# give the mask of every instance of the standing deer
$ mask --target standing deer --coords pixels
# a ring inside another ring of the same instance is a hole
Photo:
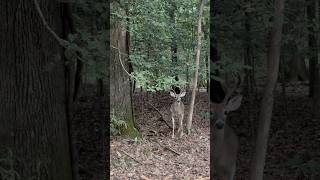
[[[181,98],[185,96],[186,94],[186,92],[183,92],[179,94],[177,94],[174,92],[170,91],[170,95],[175,98],[175,100],[172,104],[170,108],[172,123],[172,138],[174,138],[175,123],[175,119],[178,119],[179,121],[179,123],[178,132],[180,138],[183,134],[183,127],[184,109],[184,105],[182,101],[181,102]]]
[[[213,153],[213,159],[215,171],[218,177],[218,180],[233,180],[235,175],[236,169],[236,165],[238,146],[238,137],[235,133],[233,129],[227,124],[227,117],[228,113],[237,109],[240,107],[242,99],[242,95],[239,94],[234,97],[230,99],[230,97],[236,88],[235,87],[232,91],[228,91],[227,95],[223,98],[222,96],[222,102],[213,102],[213,105],[211,106],[214,117],[216,120],[214,124],[213,137],[214,148]]]

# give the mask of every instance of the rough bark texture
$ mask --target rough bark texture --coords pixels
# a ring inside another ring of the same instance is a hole
[[[316,33],[317,39],[317,58],[318,62],[317,63],[317,67],[316,71],[317,73],[315,89],[315,93],[314,110],[314,114],[315,118],[316,118],[320,119],[320,110],[319,112],[320,106],[320,52],[319,48],[320,44],[320,32],[318,31],[317,35]],[[320,9],[319,11],[320,6],[320,2],[318,1],[316,1],[316,19],[318,23],[317,25],[317,29],[319,29],[320,27]]]
[[[244,45],[244,65],[246,65],[252,67],[252,69],[246,69],[244,70],[245,74],[245,88],[244,93],[248,95],[251,95],[253,92],[255,84],[254,71],[254,62],[252,50],[251,37],[251,31],[250,16],[248,12],[245,12],[245,23],[244,23],[246,35],[245,34]]]
[[[298,57],[300,56],[296,54],[294,54],[289,62],[289,78],[288,76],[289,81],[294,81],[299,80],[304,81],[308,80],[309,76],[308,75],[307,67],[305,61],[302,57]]]
[[[126,134],[132,136],[137,136],[137,131],[134,127],[133,111],[132,106],[132,99],[129,75],[127,74],[129,67],[128,58],[127,56],[128,52],[128,48],[126,44],[126,30],[119,25],[121,24],[115,24],[111,30],[111,39],[110,43],[113,48],[111,49],[110,70],[110,103],[111,109],[113,109],[117,117],[124,118],[128,124],[128,128],[123,132]],[[121,60],[119,56],[119,49],[121,53]]]
[[[319,47],[320,43],[319,30],[318,32],[314,30],[314,40],[316,41],[315,43],[315,47],[312,48],[312,57],[310,57],[310,58],[314,59],[315,63],[314,74],[314,90],[313,105],[314,107],[313,112],[313,116],[318,119],[320,118],[320,110],[319,112],[320,106],[320,57],[319,52],[320,54]],[[317,23],[316,27],[312,27],[318,29],[319,29],[320,18],[319,17],[319,1],[314,1],[315,15],[315,18]]]
[[[195,65],[196,69],[195,68],[195,73],[192,83],[193,81],[192,93],[189,112],[187,122],[187,128],[188,134],[190,134],[192,122],[194,106],[196,91],[197,88],[198,74],[200,60],[201,44],[201,35],[202,37],[201,25],[203,10],[203,0],[199,0],[198,3],[199,4],[198,19],[197,37],[198,37],[196,53]]]
[[[318,62],[317,55],[317,45],[316,32],[316,28],[314,25],[310,25],[309,27],[308,25],[308,32],[309,32],[308,36],[308,40],[309,60],[309,69],[310,77],[309,81],[310,85],[309,94],[310,97],[314,97],[316,85],[317,83],[317,60]],[[307,0],[307,13],[308,23],[313,23],[313,20],[317,17],[315,16],[316,12],[315,10],[316,4],[316,0]]]
[[[65,80],[65,63],[63,57],[63,49],[43,25],[32,1],[0,1],[0,20],[2,23],[0,27],[0,142],[0,149],[6,148],[10,148],[17,161],[14,167],[22,179],[28,179],[32,177],[43,180],[70,180],[72,178],[68,139],[67,126]],[[63,24],[61,16],[62,9],[62,5],[55,1],[50,1],[44,0],[39,2],[41,8],[48,23],[58,35],[62,35]]]
[[[218,103],[222,101],[225,95],[225,94],[219,82],[213,79],[213,75],[217,76],[219,72],[214,72],[211,70],[211,66],[213,66],[215,62],[219,60],[217,46],[218,46],[217,41],[217,37],[214,36],[214,32],[213,29],[215,29],[217,25],[218,24],[214,22],[212,17],[216,16],[218,13],[218,0],[212,0],[210,4],[210,35],[210,65],[209,63],[210,69],[210,80],[209,84],[210,88],[209,90],[210,94],[210,132],[214,131],[214,125],[213,110],[212,112],[213,107],[213,103]],[[210,166],[211,164],[210,173],[210,178],[214,178],[215,169],[216,168],[211,165],[213,165],[215,160],[213,155],[214,153],[214,142],[213,144],[214,134],[210,133]]]
[[[173,25],[174,34],[172,38],[171,47],[171,51],[172,65],[175,66],[176,66],[178,62],[178,58],[177,53],[178,52],[177,39],[176,25],[175,14],[176,8],[177,10],[176,3],[174,1],[170,1],[169,15],[171,24]],[[172,90],[173,88],[175,92],[179,94],[180,92],[180,88],[175,86],[172,86]],[[175,75],[175,80],[178,81],[179,79],[176,73]]]
[[[251,170],[250,175],[250,180],[263,180],[263,175],[264,167],[267,148],[268,138],[272,115],[273,105],[274,99],[273,95],[275,86],[277,82],[279,69],[280,52],[283,22],[284,12],[284,0],[279,0],[274,2],[275,10],[274,16],[275,18],[273,27],[271,31],[270,38],[267,61],[268,67],[267,78],[267,82],[263,98],[261,102],[261,106],[257,136],[255,153],[253,158]]]

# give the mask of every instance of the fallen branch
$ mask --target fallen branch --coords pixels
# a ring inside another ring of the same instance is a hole
[[[126,155],[127,156],[134,160],[136,162],[142,165],[144,164],[142,163],[141,162],[137,160],[132,156],[126,152],[122,150],[118,150],[120,151]]]
[[[180,153],[175,150],[174,150],[171,148],[163,145],[157,141],[155,142],[161,146],[161,147],[170,151],[179,156],[182,154]]]
[[[164,121],[167,126],[171,129],[173,128],[167,123],[169,122],[165,121],[164,115],[159,111],[161,110],[159,110],[153,105],[149,102],[147,100],[147,104],[148,104],[152,107],[158,112],[161,117],[162,118],[158,118],[163,121]]]

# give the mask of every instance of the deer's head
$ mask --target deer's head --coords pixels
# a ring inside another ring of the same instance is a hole
[[[238,82],[236,86],[233,88],[227,88],[227,86],[222,84],[221,82],[215,81],[215,83],[216,87],[212,87],[220,90],[221,91],[225,91],[222,89],[227,89],[227,93],[224,92],[219,94],[225,97],[219,97],[220,101],[218,102],[213,102],[211,107],[211,111],[213,114],[214,119],[216,120],[214,126],[214,127],[218,129],[222,129],[224,127],[227,116],[229,112],[237,110],[240,106],[242,101],[242,95],[238,93],[238,94],[232,97],[231,97],[234,92],[239,91],[239,87],[241,83],[241,77],[239,76]]]
[[[177,102],[181,102],[181,98],[185,96],[186,94],[186,92],[183,92],[179,94],[174,93],[176,92],[170,91],[170,95],[175,98]]]

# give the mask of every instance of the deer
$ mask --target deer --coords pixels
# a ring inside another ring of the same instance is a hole
[[[240,107],[242,99],[242,95],[238,94],[230,99],[231,96],[238,87],[228,90],[227,94],[223,92],[224,97],[221,97],[221,102],[212,102],[211,109],[212,114],[214,119],[215,119],[213,133],[213,143],[214,147],[213,152],[213,163],[216,174],[219,180],[233,180],[235,176],[236,169],[236,165],[238,146],[239,142],[238,137],[232,128],[228,125],[227,121],[227,117],[228,113],[236,110]],[[214,87],[220,89],[224,91],[220,82],[217,84],[221,87]],[[241,79],[239,79],[238,85],[239,87]]]
[[[179,121],[178,133],[179,137],[182,137],[183,135],[183,128],[184,110],[184,105],[182,101],[181,102],[181,98],[185,96],[186,94],[186,92],[185,91],[181,93],[177,94],[173,91],[170,91],[170,95],[175,98],[175,100],[171,105],[170,109],[172,124],[172,138],[176,137],[175,136],[174,132],[175,130],[175,119],[178,119]]]

